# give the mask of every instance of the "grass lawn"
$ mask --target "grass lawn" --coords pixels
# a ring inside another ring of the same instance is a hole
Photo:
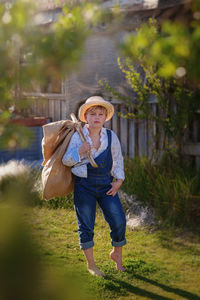
[[[123,273],[115,270],[114,264],[109,257],[109,253],[112,248],[110,242],[109,229],[100,211],[97,212],[94,243],[95,241],[94,253],[97,264],[100,269],[107,274],[107,278],[101,278],[90,275],[87,271],[85,260],[82,252],[79,248],[76,218],[73,209],[59,209],[55,210],[51,209],[34,207],[26,210],[24,217],[31,225],[42,259],[43,264],[48,268],[49,272],[60,275],[74,291],[74,297],[78,300],[85,297],[92,300],[101,299],[179,299],[200,299],[200,239],[196,236],[189,234],[176,234],[169,231],[152,231],[148,229],[142,229],[132,230],[127,227],[127,244],[123,249],[124,265],[128,271]],[[78,293],[78,298],[75,294]]]

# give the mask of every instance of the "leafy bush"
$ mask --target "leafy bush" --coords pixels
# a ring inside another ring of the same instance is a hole
[[[14,161],[14,160],[7,163],[0,165],[0,202],[9,201],[18,205],[34,205],[40,202],[40,196],[37,189],[35,187],[35,175],[30,165],[26,165],[23,161]]]
[[[73,194],[63,197],[56,197],[48,201],[42,200],[41,177],[41,171],[36,168],[32,168],[31,165],[26,164],[22,161],[13,161],[0,165],[0,202],[11,201],[19,205],[19,204],[31,206],[43,206],[54,209],[61,208],[73,208]]]
[[[128,193],[137,195],[138,199],[144,203],[144,205],[149,205],[154,208],[158,219],[164,223],[172,225],[191,225],[198,221],[200,206],[200,173],[198,172],[189,165],[187,165],[182,162],[173,154],[167,154],[157,163],[153,163],[145,157],[141,158],[137,157],[133,159],[126,160],[125,165],[126,178],[122,188]]]
[[[37,213],[34,215],[34,210],[27,206],[43,205],[44,201],[41,200],[40,193],[38,187],[35,183],[40,177],[41,172],[37,169],[31,169],[31,166],[18,161],[10,161],[0,165],[0,257],[0,299],[44,299],[81,299],[72,296],[73,288],[66,277],[58,276],[58,271],[57,267],[53,268],[52,261],[49,267],[44,262],[42,254],[46,253],[45,245],[41,241],[41,236],[34,231],[34,226],[40,219]],[[58,202],[54,202],[54,206],[58,206]]]
[[[70,194],[66,196],[60,197],[56,197],[48,201],[41,200],[42,206],[46,206],[53,209],[63,208],[68,209],[66,208],[71,208],[72,210],[73,206],[73,193]]]

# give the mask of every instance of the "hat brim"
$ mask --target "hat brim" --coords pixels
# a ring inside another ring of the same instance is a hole
[[[87,120],[85,118],[85,114],[88,109],[94,106],[101,106],[105,108],[107,112],[107,116],[105,121],[107,121],[111,119],[114,113],[114,108],[112,104],[108,102],[104,101],[100,102],[101,101],[93,101],[95,102],[85,103],[79,108],[79,117],[80,121],[87,123]]]

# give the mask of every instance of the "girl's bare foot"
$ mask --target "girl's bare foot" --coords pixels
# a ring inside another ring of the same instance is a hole
[[[106,276],[105,274],[98,269],[94,260],[93,253],[93,247],[86,249],[83,250],[87,261],[88,271],[93,275],[100,276],[104,276],[102,277]]]
[[[114,248],[110,254],[111,259],[115,262],[116,266],[116,269],[123,272],[127,270],[122,266],[122,257],[120,252],[119,254],[117,250],[116,252]]]
[[[102,273],[96,265],[89,266],[88,264],[88,271],[93,275],[105,277],[106,276],[103,272]]]

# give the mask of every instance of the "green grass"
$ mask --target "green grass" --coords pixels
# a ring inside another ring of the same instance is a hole
[[[180,232],[143,229],[132,230],[127,227],[127,244],[123,249],[124,264],[128,271],[124,273],[117,272],[114,267],[114,263],[109,258],[109,253],[111,249],[109,233],[109,229],[102,216],[99,210],[97,213],[95,231],[95,240],[94,253],[97,264],[103,272],[107,274],[107,278],[100,278],[90,275],[87,271],[86,265],[83,253],[79,248],[76,218],[73,209],[50,209],[46,207],[41,208],[37,207],[32,208],[28,207],[24,216],[25,220],[31,225],[33,235],[37,243],[42,262],[51,272],[62,278],[63,282],[68,282],[73,291],[72,293],[76,300],[84,298],[96,300],[101,299],[170,299],[200,299],[200,238],[192,234]]]

